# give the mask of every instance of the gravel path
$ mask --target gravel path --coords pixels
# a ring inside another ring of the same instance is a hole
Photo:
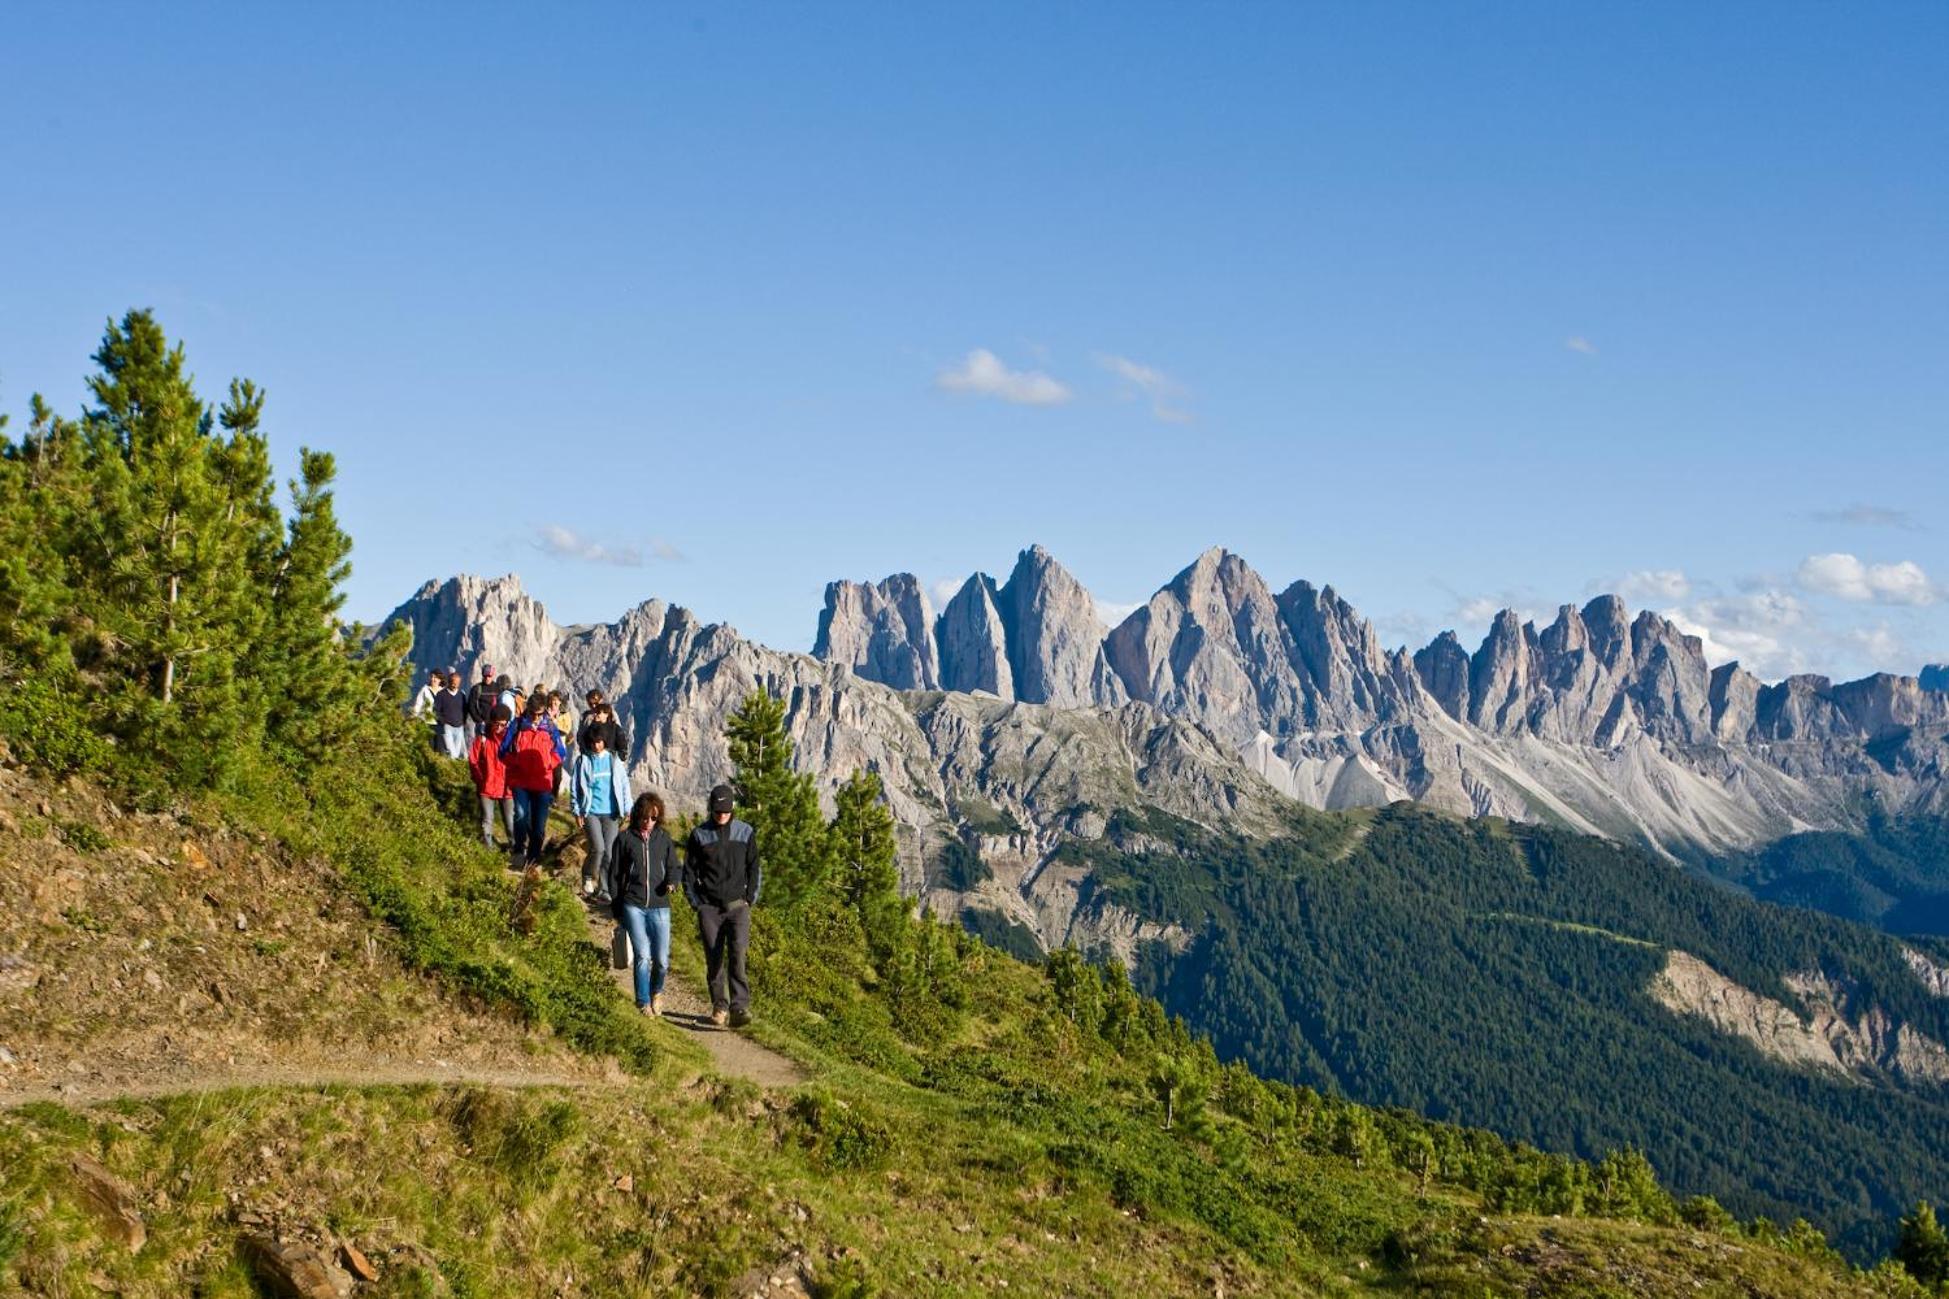
[[[664,985],[665,1021],[689,1035],[708,1051],[720,1072],[749,1081],[768,1089],[795,1087],[807,1081],[809,1075],[797,1062],[755,1041],[744,1032],[716,1026],[710,1020],[708,999],[690,988],[673,969]],[[590,909],[590,932],[599,947],[607,954],[614,925],[605,910]],[[611,972],[622,994],[633,1001],[633,973],[628,969]],[[694,936],[676,931],[673,925],[673,944]]]

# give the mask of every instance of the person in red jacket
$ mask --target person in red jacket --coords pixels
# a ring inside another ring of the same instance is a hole
[[[500,745],[511,722],[511,711],[504,705],[493,705],[484,729],[474,738],[469,754],[469,767],[481,804],[483,838],[489,848],[496,848],[495,825],[497,810],[506,827],[511,845],[515,835],[514,806],[507,780],[506,765],[500,754]]]
[[[514,806],[513,866],[517,869],[540,859],[547,834],[547,819],[554,797],[557,773],[566,757],[566,745],[548,715],[548,695],[540,690],[529,697],[524,715],[507,730],[499,745]]]

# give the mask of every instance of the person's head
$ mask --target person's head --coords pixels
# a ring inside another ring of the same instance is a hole
[[[711,791],[708,802],[708,811],[712,822],[718,825],[727,825],[732,818],[734,803],[734,792],[728,784],[720,784]]]
[[[445,678],[444,670],[438,669],[433,669],[428,672],[428,682],[436,687],[444,684]]]
[[[664,803],[658,795],[652,792],[645,792],[637,797],[629,815],[629,827],[637,833],[647,832],[652,826],[661,822],[665,814]]]
[[[587,737],[587,744],[590,751],[595,754],[600,755],[606,751],[606,737],[601,730],[597,729],[589,733]]]
[[[512,712],[506,704],[496,704],[490,714],[490,731],[495,734],[503,733],[512,719]]]
[[[539,718],[546,713],[548,704],[548,697],[544,694],[537,693],[528,697],[526,705],[526,714],[532,718]]]
[[[600,689],[590,688],[585,695],[585,703],[592,712],[601,708],[605,705],[604,694]]]
[[[558,692],[549,692],[549,706],[552,712],[562,712],[566,707],[566,702],[563,696]]]
[[[495,681],[495,673],[493,667],[487,664],[483,664],[480,671],[481,681],[491,683]]]
[[[513,690],[513,684],[511,678],[506,675],[502,675],[497,678],[495,684],[497,690],[504,693]]]
[[[447,674],[446,683],[449,688],[454,690],[458,690],[462,683],[461,675],[456,671],[452,671]]]

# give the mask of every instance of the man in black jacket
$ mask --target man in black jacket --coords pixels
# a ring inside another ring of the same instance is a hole
[[[499,698],[492,665],[482,664],[480,680],[468,691],[466,698],[469,743],[478,736],[487,732],[492,720],[492,712]]]
[[[762,877],[755,829],[733,815],[733,790],[726,784],[711,790],[706,821],[693,830],[686,844],[683,884],[686,896],[699,919],[701,941],[705,948],[714,1024],[741,1027],[750,1022],[750,992],[746,972],[751,909],[760,896]]]

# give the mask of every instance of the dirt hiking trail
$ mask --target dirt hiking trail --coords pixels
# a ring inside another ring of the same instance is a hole
[[[719,1027],[711,1022],[709,1001],[689,986],[674,969],[666,976],[663,1020],[692,1038],[708,1052],[720,1073],[742,1079],[767,1089],[791,1088],[805,1083],[810,1076],[797,1062],[757,1042],[741,1031]],[[590,934],[607,959],[615,923],[602,907],[589,908]],[[634,994],[632,970],[612,970],[612,976],[623,996],[633,1002]],[[672,945],[687,937],[673,926]]]

